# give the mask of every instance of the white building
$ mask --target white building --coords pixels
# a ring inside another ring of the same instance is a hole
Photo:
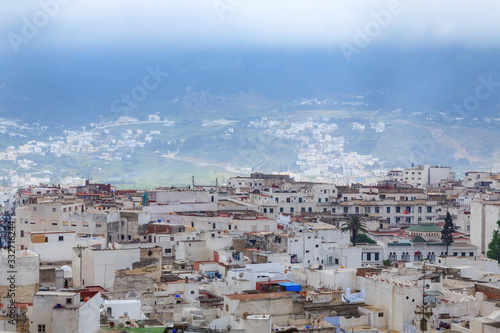
[[[84,297],[80,292],[66,291],[50,292],[52,291],[40,291],[35,294],[33,302],[33,314],[32,323],[30,326],[30,333],[38,333],[45,332],[49,333],[70,332],[74,332],[85,333],[94,332],[100,328],[100,312],[101,298],[99,292],[90,297]]]
[[[489,201],[482,199],[473,201],[471,206],[470,217],[470,235],[471,243],[477,246],[482,254],[487,254],[488,246],[492,239],[493,233],[498,228],[497,223],[500,219],[500,202],[497,196],[495,201]]]

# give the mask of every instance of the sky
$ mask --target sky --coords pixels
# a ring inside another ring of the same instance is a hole
[[[496,0],[474,1],[444,0],[440,1],[384,0],[365,1],[327,0],[159,0],[140,1],[119,0],[0,0],[0,54],[6,56],[32,52],[91,52],[97,49],[116,48],[126,50],[137,48],[175,48],[186,49],[227,48],[339,48],[344,52],[362,48],[375,43],[401,48],[454,46],[489,49],[500,47],[498,35],[500,28],[500,2]]]

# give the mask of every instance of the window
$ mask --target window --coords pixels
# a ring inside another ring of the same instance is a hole
[[[269,209],[269,210],[271,214],[274,213],[274,209],[272,208]]]
[[[318,203],[321,203],[321,198],[318,198]]]
[[[422,207],[418,207],[418,213],[422,213]]]
[[[312,207],[308,207],[308,212],[311,213],[312,211]]]
[[[66,304],[72,304],[72,298],[66,298]]]
[[[166,254],[168,254],[172,252],[173,251],[169,248],[166,248],[165,251]]]
[[[299,197],[298,201],[299,200],[298,202],[300,203],[304,202],[303,201],[302,197]]]
[[[120,238],[122,239],[120,240],[124,240],[125,238],[123,234],[122,234]]]
[[[59,241],[64,241],[64,236],[60,236],[58,237]]]
[[[366,253],[366,257],[367,259],[365,260],[370,261],[371,261],[371,253]]]
[[[462,257],[465,257],[466,255],[465,251],[464,253],[463,251],[461,254]]]
[[[343,213],[346,214],[348,213],[348,207],[343,207]]]
[[[290,213],[293,213],[294,212],[294,208],[292,207],[290,207]]]
[[[53,220],[52,222],[52,226],[53,225],[57,226],[58,225],[58,221],[57,220]]]
[[[38,327],[38,332],[40,333],[44,333],[46,332],[46,328],[44,324],[39,324]]]
[[[72,221],[71,224],[71,226],[76,227],[77,225],[78,224],[74,221]]]
[[[431,213],[432,211],[432,207],[427,207],[427,213]]]
[[[383,312],[379,312],[381,313],[378,313],[378,317],[384,317],[384,313]]]
[[[401,211],[401,207],[397,206],[396,209],[396,213],[400,213]]]
[[[328,198],[325,198],[325,202],[328,202]]]
[[[387,211],[386,209],[387,213],[390,213],[390,207],[387,207]]]
[[[458,256],[458,254],[459,253],[455,252],[454,251],[453,256]]]
[[[284,208],[282,207],[280,207],[280,212],[283,213],[284,212]]]
[[[89,223],[87,222],[83,222],[83,227],[89,227]]]
[[[263,213],[267,213],[267,208],[263,208]]]
[[[334,208],[332,208],[332,213],[335,213],[336,211],[336,209]]]
[[[286,202],[289,203],[290,203],[290,198],[286,198]]]
[[[64,226],[68,226],[68,221],[62,221],[62,225]]]
[[[213,229],[216,229],[216,223],[213,223],[212,226]]]
[[[375,256],[374,260],[377,261],[379,261],[379,253],[376,253],[374,254]]]
[[[20,237],[24,237],[24,230],[21,230],[20,233]]]
[[[97,227],[95,228],[101,228],[102,226],[103,225],[99,222],[96,222],[95,226]]]

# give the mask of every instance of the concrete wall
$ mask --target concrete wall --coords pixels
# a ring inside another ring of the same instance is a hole
[[[72,261],[72,249],[77,246],[84,247],[96,245],[101,248],[105,248],[106,244],[106,238],[93,238],[80,238],[72,240],[65,241],[61,241],[42,243],[36,243],[32,244],[33,250],[36,253],[40,255],[40,259],[42,263],[49,262]],[[65,233],[60,235],[66,235]]]
[[[19,303],[32,303],[34,293],[38,290],[39,276],[39,256],[29,251],[16,251],[15,263],[11,264],[8,251],[2,250],[0,257],[0,297],[8,297],[9,292],[14,292],[16,297],[10,297],[15,299]],[[12,282],[15,287],[11,289],[11,281],[7,280],[12,276],[10,275],[14,275]],[[17,273],[8,273],[14,270]]]

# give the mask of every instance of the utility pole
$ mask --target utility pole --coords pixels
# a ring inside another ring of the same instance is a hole
[[[417,305],[417,309],[414,313],[418,316],[416,317],[422,317],[417,321],[417,325],[418,323],[416,332],[417,332],[421,333],[428,332],[428,324],[429,320],[425,317],[431,318],[432,314],[431,304],[426,304],[424,300],[425,296],[425,276],[426,272],[425,263],[425,259],[423,262],[422,270],[423,274],[422,283],[422,304],[421,306]]]
[[[218,192],[218,177],[216,177],[216,192]]]
[[[192,191],[196,190],[195,189],[195,186],[194,175],[192,177]]]

